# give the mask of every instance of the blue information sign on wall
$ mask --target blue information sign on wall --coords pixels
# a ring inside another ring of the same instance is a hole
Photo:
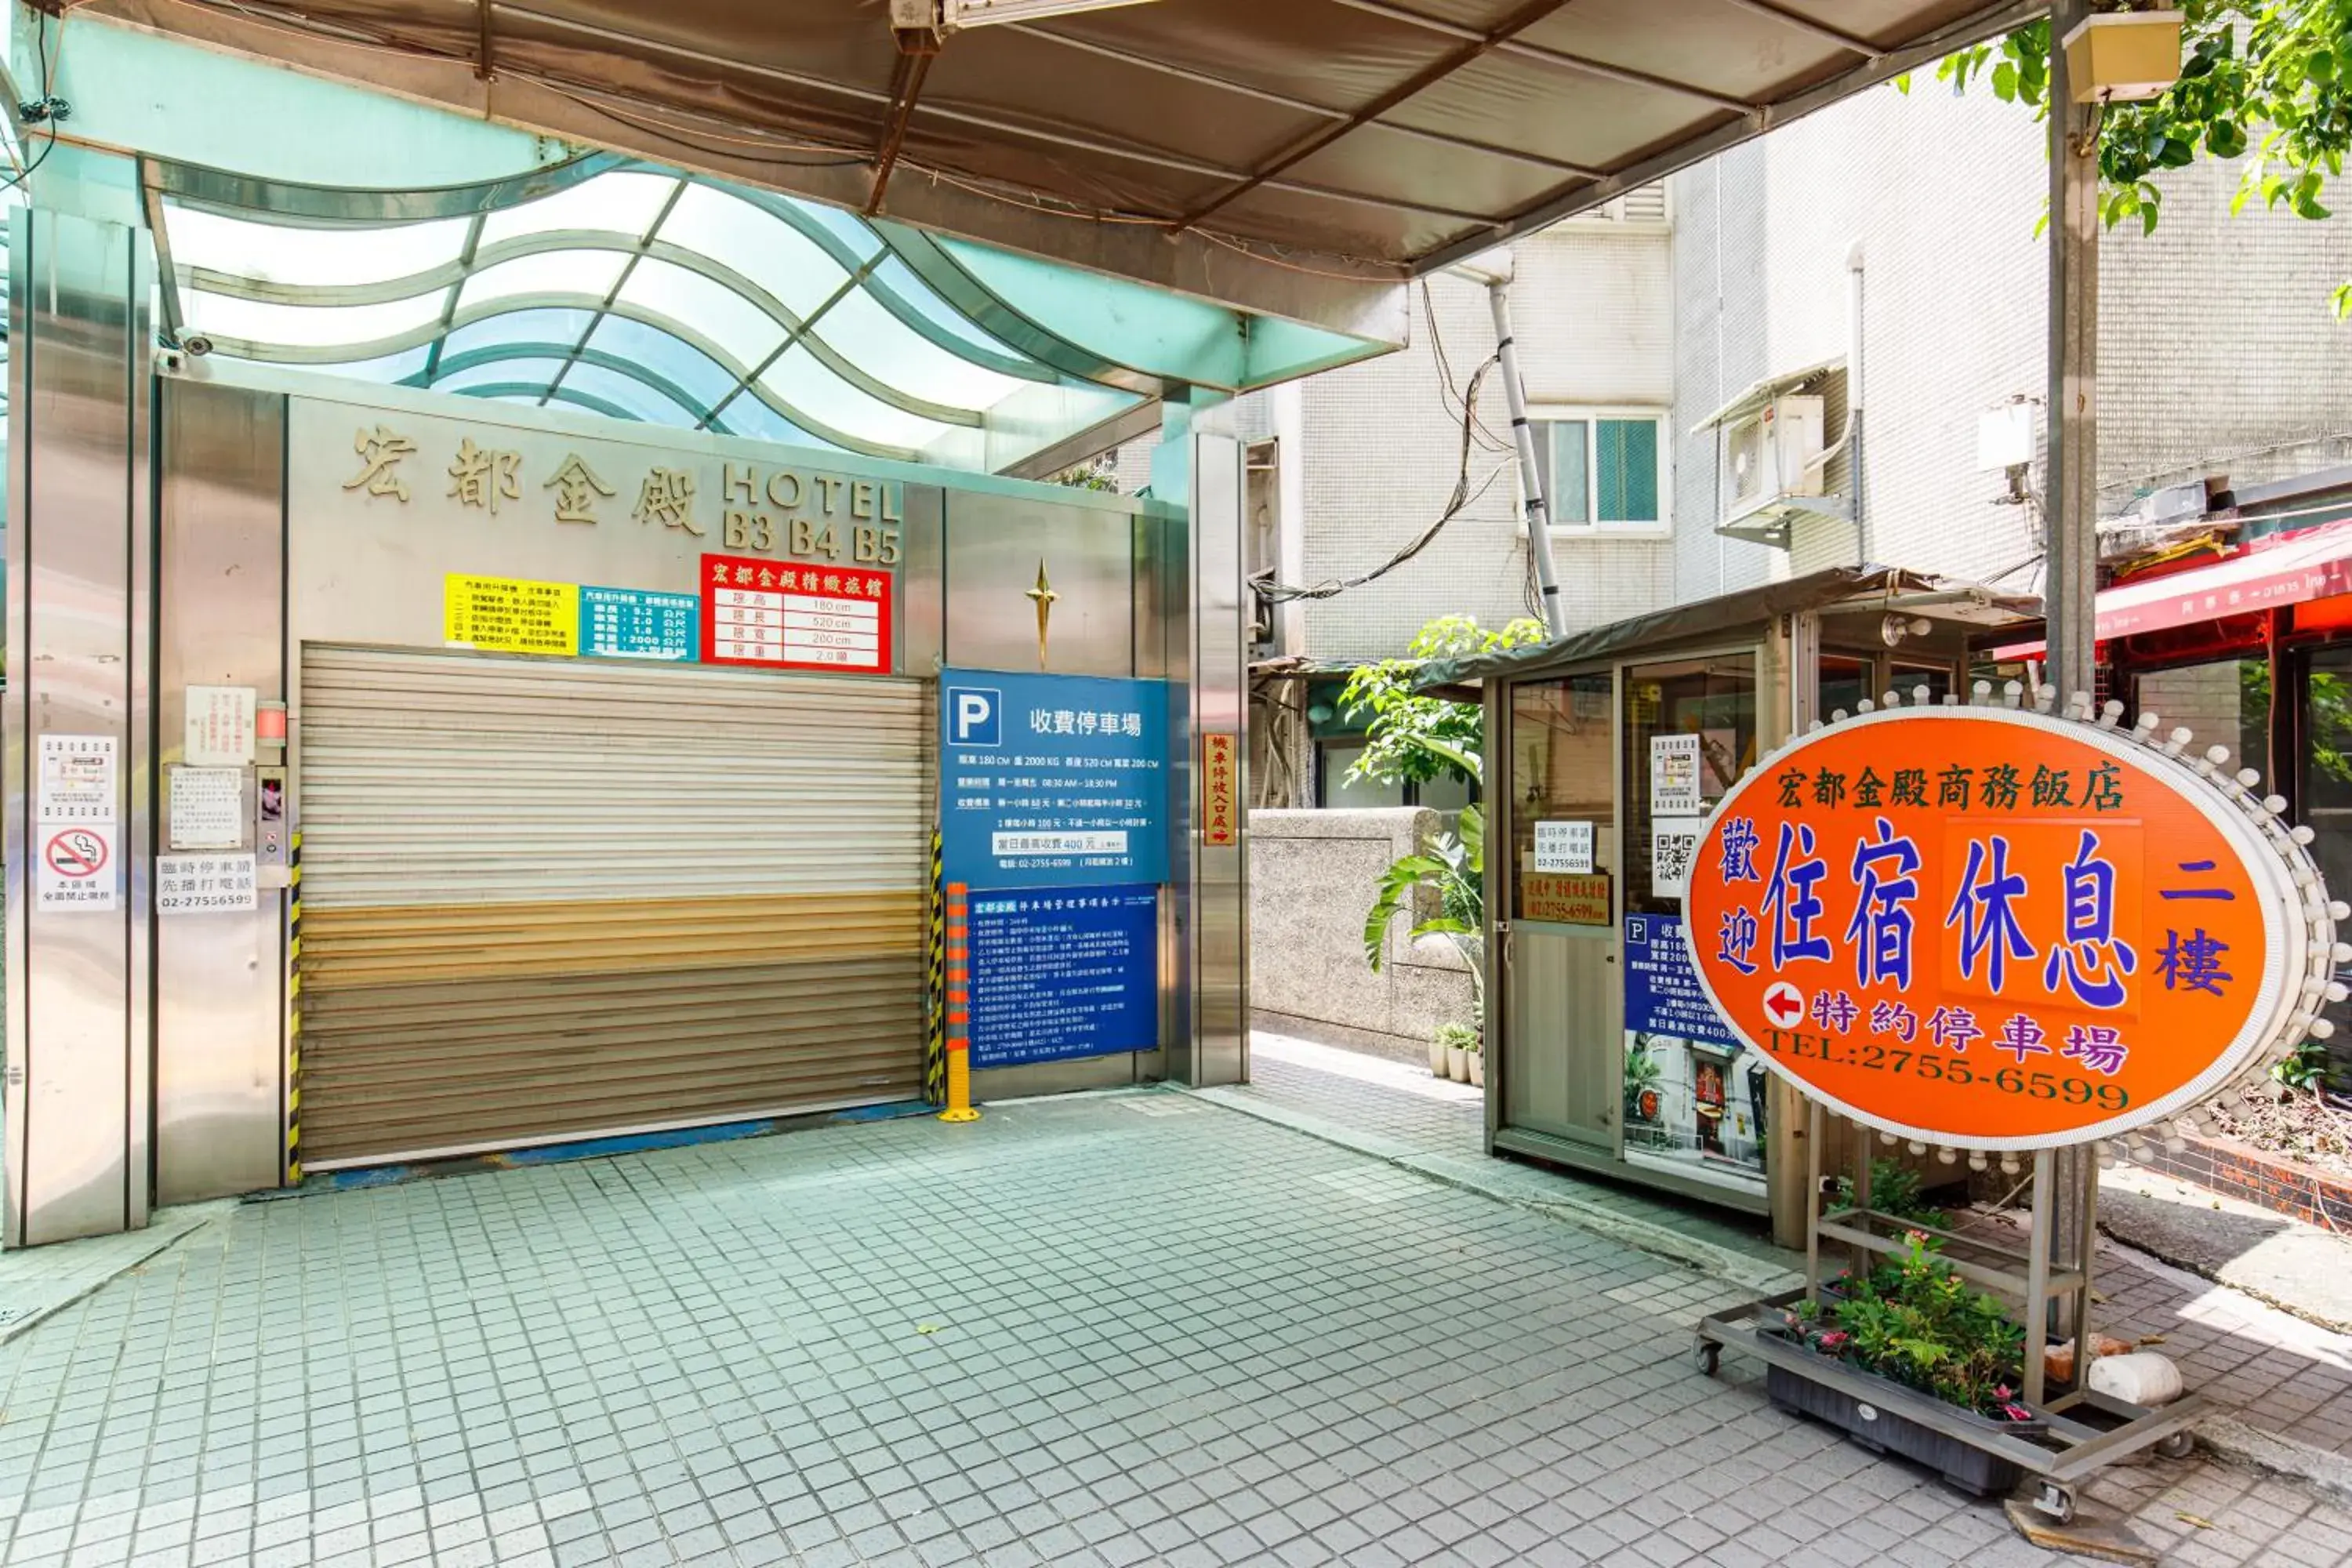
[[[1158,1045],[1158,891],[1151,886],[1088,886],[972,893],[970,905],[969,1037],[971,1067],[984,1068],[1155,1048]]]
[[[1627,1031],[1664,1036],[1685,1040],[1737,1046],[1736,1037],[1702,991],[1685,938],[1684,923],[1678,916],[1629,915],[1624,919],[1624,1027]]]
[[[581,653],[589,657],[626,658],[689,662],[698,659],[698,600],[695,595],[583,585],[579,589]]]
[[[942,856],[946,879],[974,889],[1160,883],[1168,879],[1167,685],[1159,680],[950,669],[940,673]]]

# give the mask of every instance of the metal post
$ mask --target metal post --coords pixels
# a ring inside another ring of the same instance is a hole
[[[2059,1201],[2053,1191],[2053,1152],[2044,1149],[2034,1152],[2032,1180],[2030,1257],[2025,1303],[2022,1380],[2023,1403],[2038,1409],[2044,1395],[2047,1309],[2053,1248],[2049,1241]]]
[[[1524,387],[1519,374],[1509,311],[1507,277],[1490,277],[1486,285],[1497,345],[1499,363],[1514,434],[1531,560],[1534,563],[1546,626],[1553,638],[1564,637],[1568,630],[1551,551],[1549,513],[1536,461],[1532,430],[1528,419]]]
[[[2075,104],[2061,40],[2087,15],[2087,0],[2057,0],[2051,13],[2050,90],[2047,443],[2044,504],[2047,675],[2063,710],[2075,693],[2095,693],[2097,290],[2099,235],[2097,168],[2090,112]],[[2096,1167],[2087,1149],[2063,1151],[2054,1184],[2058,1199],[2035,1238],[2035,1251],[2047,1258],[2066,1259],[2089,1245]],[[2040,1358],[2032,1338],[2047,1325],[2047,1308],[2037,1297],[2029,1326],[2029,1373],[2038,1384]]]

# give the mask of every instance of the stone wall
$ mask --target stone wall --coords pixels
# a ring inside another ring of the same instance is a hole
[[[1363,810],[1255,810],[1249,814],[1251,899],[1251,1001],[1264,1026],[1417,1058],[1438,1024],[1475,1019],[1475,990],[1467,964],[1451,942],[1438,936],[1410,942],[1411,921],[1402,915],[1391,924],[1381,970],[1374,973],[1363,953],[1362,931],[1381,872],[1397,858],[1413,852],[1449,825],[1441,814],[1423,807]]]

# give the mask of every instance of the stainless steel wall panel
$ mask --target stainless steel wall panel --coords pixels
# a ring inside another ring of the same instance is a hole
[[[284,696],[284,397],[181,380],[161,384],[157,716],[159,761],[178,763],[190,683],[253,687],[262,701]],[[155,937],[155,1177],[157,1202],[175,1203],[279,1185],[285,1163],[285,891],[263,888],[254,910],[158,916]]]
[[[1195,427],[1192,449],[1192,703],[1195,734],[1214,731],[1235,737],[1236,800],[1248,801],[1246,710],[1246,592],[1243,547],[1244,472],[1241,443],[1229,433]],[[1248,1075],[1246,812],[1239,844],[1210,847],[1194,832],[1193,1029],[1197,1046],[1191,1082],[1197,1086],[1244,1082]],[[1185,751],[1184,796],[1197,816],[1196,742]]]
[[[946,496],[947,663],[957,667],[1125,677],[1133,671],[1134,581],[1133,527],[1129,513],[1002,496],[952,491]],[[1041,569],[1051,595],[1042,663],[1036,592]]]
[[[144,873],[126,874],[144,849],[150,794],[139,770],[148,763],[143,617],[152,534],[144,500],[148,345],[143,236],[129,228],[32,208],[14,215],[11,230],[11,451],[18,466],[9,494],[11,679],[6,692],[9,916],[8,1173],[4,1240],[12,1247],[118,1231],[144,1223],[148,1197],[145,923],[135,912],[148,895]],[[43,908],[31,866],[40,853],[36,822],[37,743],[42,734],[105,736],[116,742],[111,908]]]
[[[929,679],[945,660],[945,625],[944,494],[936,487],[908,486],[904,490],[903,563],[899,569],[900,607],[898,670],[911,678]]]

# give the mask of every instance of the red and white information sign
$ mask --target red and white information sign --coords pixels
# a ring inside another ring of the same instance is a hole
[[[891,668],[893,574],[886,570],[705,554],[701,559],[701,658],[704,663],[887,675]]]

